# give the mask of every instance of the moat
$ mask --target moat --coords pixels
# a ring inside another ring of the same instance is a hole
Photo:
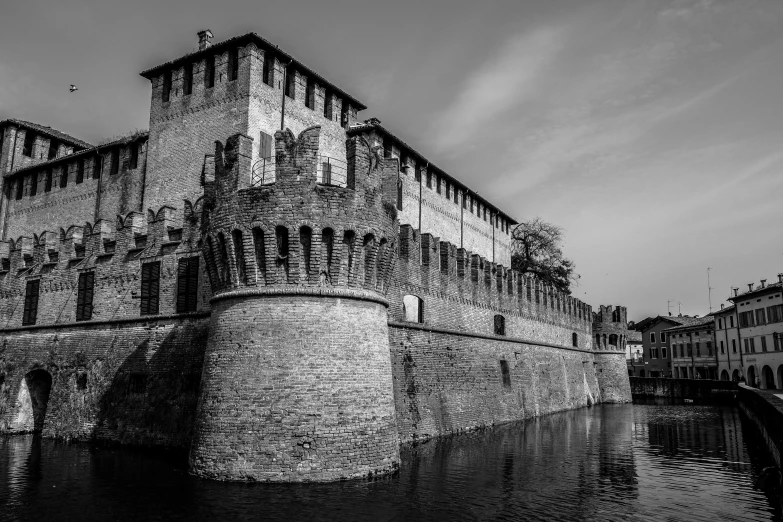
[[[761,471],[771,463],[752,427],[734,406],[638,405],[607,405],[560,413],[404,448],[400,473],[391,477],[326,484],[279,485],[220,483],[188,476],[184,458],[126,449],[97,448],[85,444],[63,445],[33,435],[0,438],[0,520],[202,520],[273,519],[300,520],[474,520],[782,520],[780,511],[772,506],[780,492],[755,489]]]

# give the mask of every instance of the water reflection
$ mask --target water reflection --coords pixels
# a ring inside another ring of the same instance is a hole
[[[526,422],[434,441],[404,450],[401,473],[381,480],[305,485],[223,484],[188,477],[181,456],[153,455],[137,451],[58,445],[31,435],[0,439],[0,518],[17,519],[202,519],[413,520],[474,519],[513,520],[766,520],[781,516],[770,507],[770,498],[752,486],[768,457],[761,451],[755,433],[743,428],[737,409],[716,406],[610,405],[553,415]]]

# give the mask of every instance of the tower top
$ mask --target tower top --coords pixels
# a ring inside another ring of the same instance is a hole
[[[210,39],[214,36],[211,30],[207,29],[198,32],[199,42],[199,51],[202,51],[212,45]]]

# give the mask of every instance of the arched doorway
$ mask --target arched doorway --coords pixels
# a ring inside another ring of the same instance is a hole
[[[748,370],[747,371],[747,382],[749,386],[756,387],[758,386],[758,383],[756,374],[756,370],[754,366],[749,366]]]
[[[48,371],[37,369],[26,374],[22,379],[17,400],[19,407],[11,429],[16,432],[40,432],[43,428],[48,401],[52,383],[52,378]]]
[[[736,369],[734,369],[732,375],[732,381],[735,382],[739,382],[740,378],[740,374],[738,370]]]
[[[721,375],[720,380],[727,381],[729,380],[729,375],[727,371],[727,370],[724,369],[721,373]]]
[[[775,389],[775,384],[774,375],[772,370],[769,366],[765,365],[762,369],[761,374],[761,389]]]

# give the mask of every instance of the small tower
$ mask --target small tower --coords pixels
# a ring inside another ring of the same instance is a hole
[[[593,318],[593,347],[596,364],[596,373],[603,402],[631,402],[630,384],[628,378],[625,357],[625,348],[628,336],[627,319],[627,308],[619,306],[601,306]]]
[[[359,136],[346,141],[347,162],[319,156],[320,127],[311,127],[295,138],[290,130],[275,133],[275,157],[251,166],[252,138],[234,134],[215,151],[214,195],[204,231],[203,250],[213,291],[211,323],[190,459],[190,470],[197,475],[224,480],[282,481],[324,481],[391,472],[399,466],[399,440],[396,428],[389,342],[386,294],[394,263],[398,226],[394,201],[398,166],[395,160],[383,159]]]

